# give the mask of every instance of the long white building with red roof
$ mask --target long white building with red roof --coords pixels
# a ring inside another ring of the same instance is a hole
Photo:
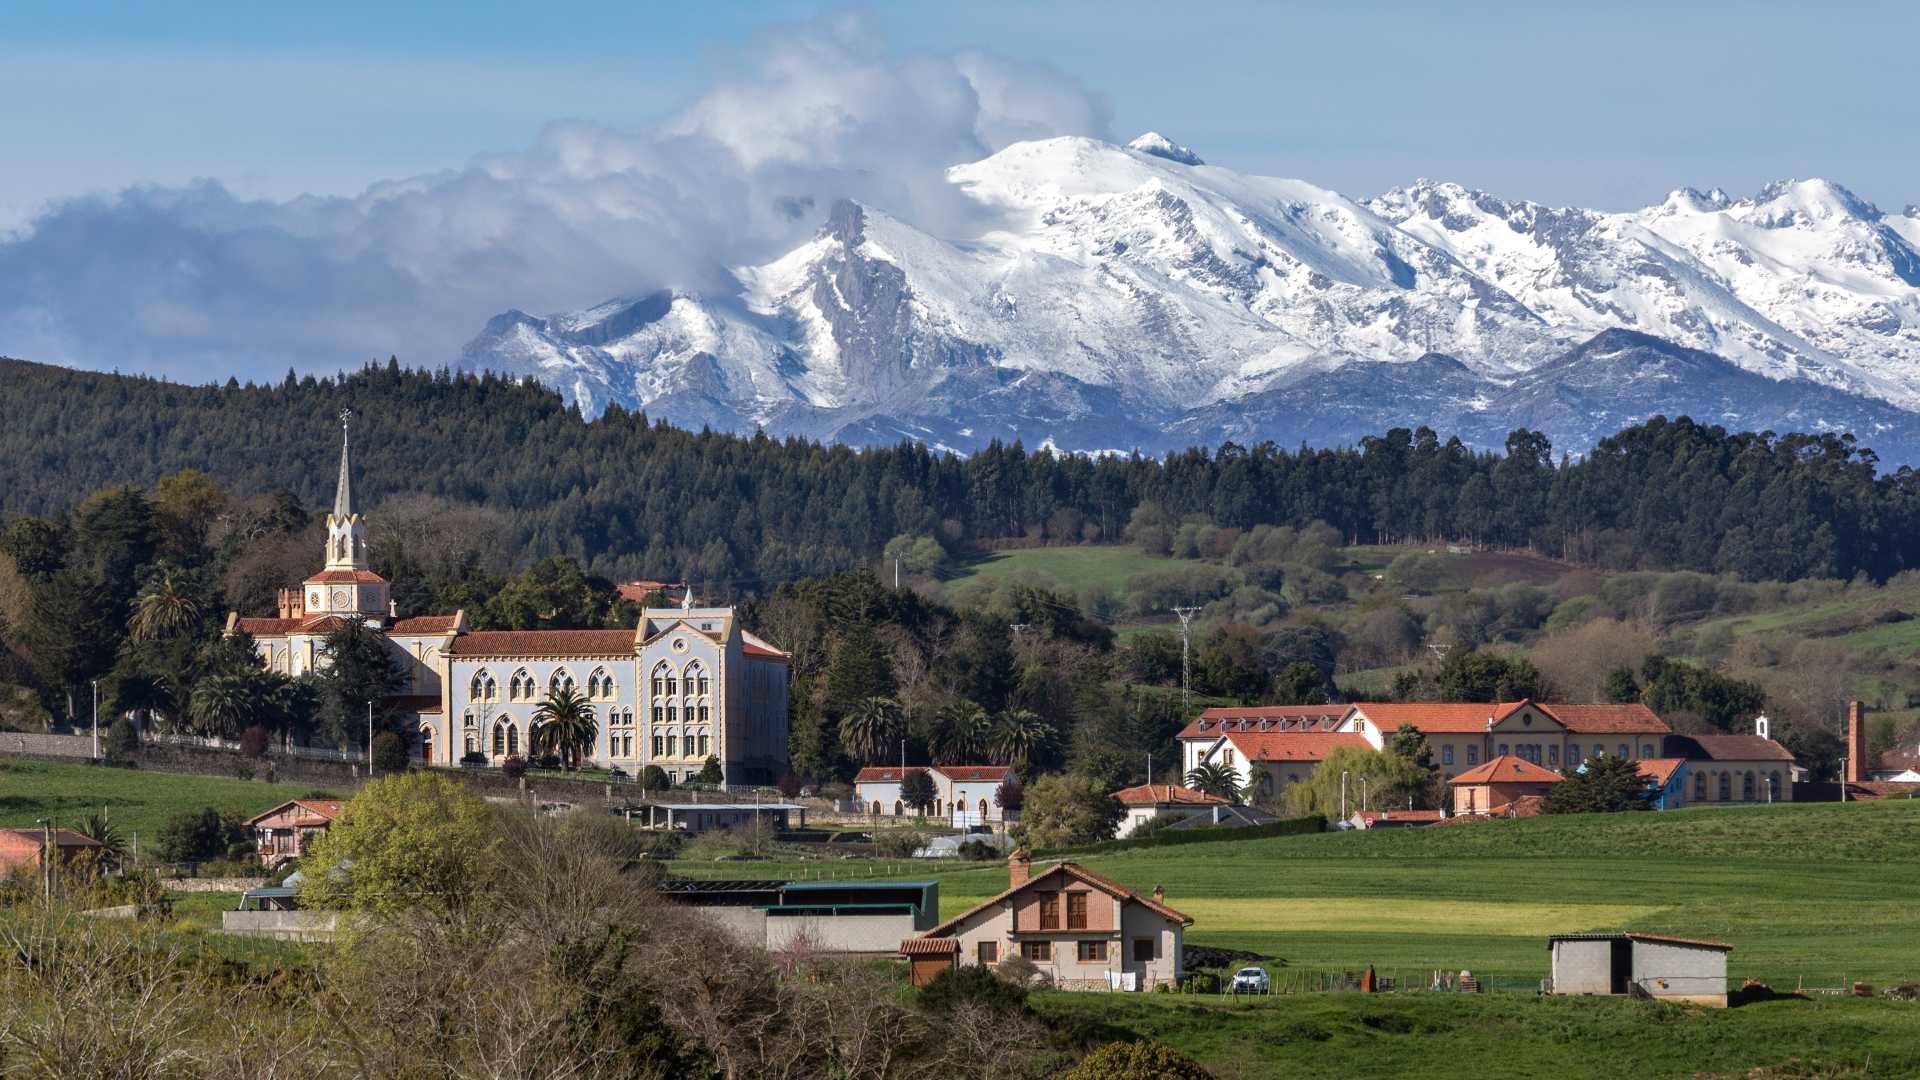
[[[552,694],[571,688],[590,701],[599,725],[591,761],[632,771],[657,764],[676,782],[697,777],[709,758],[718,761],[726,784],[771,783],[788,769],[788,656],[740,626],[733,607],[696,607],[689,591],[679,607],[644,610],[636,628],[509,631],[473,631],[463,613],[399,618],[389,594],[391,584],[371,569],[365,522],[352,505],[350,457],[343,414],[343,445],[335,504],[328,517],[324,567],[297,590],[283,590],[275,618],[228,617],[228,632],[250,634],[264,667],[297,678],[325,667],[325,637],[351,620],[380,631],[406,680],[387,708],[414,737],[414,753],[423,764],[499,763],[531,752],[535,710]]]

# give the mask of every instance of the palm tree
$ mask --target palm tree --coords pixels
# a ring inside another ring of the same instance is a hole
[[[571,687],[565,687],[552,694],[535,709],[532,715],[534,730],[530,747],[536,755],[557,754],[574,769],[578,769],[585,751],[593,746],[598,734],[598,724],[594,708],[579,691]]]
[[[894,746],[900,734],[896,703],[888,697],[868,697],[856,703],[840,722],[839,733],[842,747],[853,760],[860,764],[870,764],[884,759]]]
[[[118,862],[125,854],[126,844],[116,828],[107,820],[104,811],[89,814],[75,827],[76,831],[100,843],[103,849],[102,853],[111,861]]]
[[[1055,729],[1036,713],[1026,709],[1011,709],[1002,714],[992,733],[991,748],[1001,761],[1024,774],[1055,736]]]
[[[977,763],[988,753],[992,724],[986,711],[972,702],[956,701],[942,707],[937,716],[935,740],[936,759],[943,765]]]
[[[134,601],[133,612],[129,620],[129,631],[134,640],[147,641],[170,637],[188,631],[199,622],[201,612],[199,602],[190,593],[174,570],[163,571],[143,588]]]
[[[202,681],[192,692],[188,709],[196,733],[204,737],[230,738],[251,724],[254,711],[253,687],[247,678],[230,675],[216,675]]]
[[[1239,784],[1237,772],[1222,763],[1208,762],[1198,766],[1186,775],[1186,785],[1195,791],[1225,799],[1233,805],[1240,805],[1246,791]]]

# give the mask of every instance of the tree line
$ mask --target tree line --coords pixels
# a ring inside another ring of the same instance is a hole
[[[710,593],[766,593],[779,583],[859,568],[902,536],[958,552],[1009,540],[1067,543],[1119,540],[1138,514],[1174,523],[1198,517],[1224,529],[1324,522],[1349,542],[1440,540],[1519,548],[1611,568],[1688,569],[1779,581],[1864,574],[1878,581],[1920,563],[1920,483],[1909,468],[1881,475],[1874,455],[1846,435],[1735,433],[1684,418],[1657,417],[1603,440],[1581,459],[1558,458],[1542,433],[1513,431],[1502,453],[1475,450],[1429,429],[1396,428],[1342,449],[1228,444],[1153,457],[1064,455],[997,442],[966,458],[910,443],[859,450],[809,441],[679,430],[616,406],[592,422],[533,380],[404,368],[395,359],[335,378],[289,375],[276,385],[194,386],[0,360],[0,404],[12,421],[0,434],[0,514],[52,516],[72,509],[82,493],[119,484],[147,486],[188,467],[206,472],[226,491],[323,506],[334,482],[340,408],[358,413],[356,490],[372,511],[411,499],[414,517],[479,530],[505,552],[506,571],[561,554],[595,575],[696,581]]]

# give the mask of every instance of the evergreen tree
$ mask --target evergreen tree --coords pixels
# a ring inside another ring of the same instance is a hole
[[[1608,755],[1586,759],[1582,764],[1562,771],[1563,779],[1549,790],[1542,806],[1543,812],[1551,814],[1578,813],[1608,813],[1651,809],[1657,792],[1649,779],[1640,773],[1638,763],[1628,758]]]

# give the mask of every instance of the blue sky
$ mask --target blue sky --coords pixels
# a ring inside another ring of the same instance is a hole
[[[1303,178],[1358,195],[1427,175],[1544,201],[1620,209],[1647,203],[1681,183],[1744,192],[1780,176],[1826,175],[1891,209],[1920,198],[1920,99],[1910,79],[1920,4],[1690,4],[1190,4],[976,2],[877,6],[867,12],[891,51],[977,49],[1054,66],[1110,102],[1115,136],[1157,127],[1221,165]],[[267,5],[235,2],[86,4],[14,0],[0,9],[0,100],[7,133],[0,171],[0,223],[17,223],[49,198],[125,185],[213,176],[243,195],[349,194],[376,180],[459,166],[477,154],[525,147],[549,119],[576,118],[612,128],[646,127],[699,94],[746,41],[840,6],[812,4],[452,3]]]

